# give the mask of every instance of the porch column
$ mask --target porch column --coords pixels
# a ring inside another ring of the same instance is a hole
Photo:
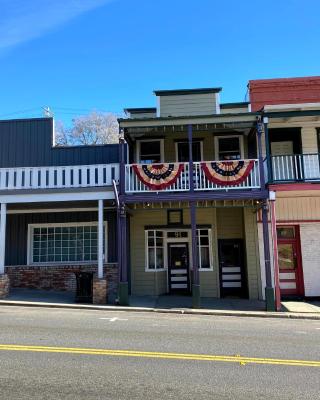
[[[191,232],[192,244],[192,268],[193,272],[192,293],[192,304],[193,308],[200,308],[200,292],[199,269],[198,257],[197,240],[196,213],[196,203],[193,201],[189,203],[190,207]],[[193,193],[194,191],[193,168],[193,149],[192,126],[190,123],[188,126],[188,134],[189,156],[189,178],[190,192]]]
[[[118,210],[118,231],[119,235],[118,240],[118,259],[120,279],[119,286],[119,302],[121,306],[129,305],[128,279],[128,274],[127,269],[128,265],[127,260],[127,222],[125,204],[122,202]]]
[[[104,228],[103,219],[103,201],[101,198],[98,202],[98,278],[101,279],[103,278],[103,232]]]
[[[5,265],[5,256],[6,236],[6,220],[7,206],[5,203],[1,203],[0,222],[0,275],[3,275],[5,271],[4,269]]]
[[[263,200],[262,207],[263,238],[264,244],[265,271],[266,279],[265,295],[266,301],[266,307],[267,311],[275,311],[275,298],[274,289],[272,283],[272,279],[270,257],[270,243],[269,239],[268,216],[268,204],[267,200]],[[262,135],[264,131],[264,126],[260,119],[257,122],[257,136],[258,142],[259,164],[260,178],[261,190],[264,191],[266,190],[266,183],[264,169],[262,151]]]
[[[8,275],[5,274],[5,255],[6,237],[5,239],[6,233],[6,204],[2,202],[1,206],[0,217],[0,299],[3,298],[7,297],[7,296],[9,292],[9,279]]]
[[[274,275],[275,297],[276,312],[281,310],[281,299],[280,290],[279,273],[278,250],[277,238],[276,219],[276,210],[275,206],[276,196],[276,192],[270,191],[270,200],[271,222],[272,233],[273,245],[273,253]]]

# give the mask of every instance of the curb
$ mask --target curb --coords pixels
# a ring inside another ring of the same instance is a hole
[[[0,300],[0,306],[12,306],[44,308],[50,308],[72,310],[93,310],[97,311],[130,312],[143,312],[167,314],[194,315],[217,316],[249,317],[261,318],[294,319],[320,320],[320,314],[310,313],[278,312],[254,311],[232,311],[220,310],[198,309],[169,309],[146,307],[115,306],[101,305],[77,304],[55,303],[34,302],[20,301]]]

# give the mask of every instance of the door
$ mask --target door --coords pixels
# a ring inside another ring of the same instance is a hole
[[[173,294],[187,294],[190,292],[189,275],[189,266],[188,247],[188,243],[169,243],[168,246],[168,266],[169,292]]]
[[[247,292],[246,277],[243,259],[243,242],[239,239],[231,239],[225,240],[219,240],[219,256],[220,278],[220,293],[221,297],[235,296],[238,297],[247,297]]]
[[[304,296],[304,285],[303,281],[301,260],[299,234],[298,227],[291,226],[287,227],[277,227],[278,254],[279,278],[280,292],[282,296]]]

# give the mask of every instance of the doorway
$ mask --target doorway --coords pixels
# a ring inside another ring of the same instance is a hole
[[[280,292],[282,296],[304,296],[304,288],[300,246],[299,231],[298,226],[285,226],[283,227],[277,227],[278,256]]]
[[[219,259],[220,281],[220,297],[236,297],[247,298],[247,289],[246,276],[244,262],[243,241],[240,239],[221,239],[218,241],[219,251]]]
[[[188,243],[168,243],[168,270],[169,292],[171,294],[190,294],[189,262],[189,256]]]

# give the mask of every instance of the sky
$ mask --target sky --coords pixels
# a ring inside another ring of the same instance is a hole
[[[155,107],[157,102],[152,90],[206,87],[222,87],[221,102],[245,101],[246,86],[249,79],[320,75],[320,2],[316,0],[269,0],[264,2],[253,0],[37,0],[0,0],[0,119],[42,116],[43,108],[49,106],[57,119],[69,124],[75,116],[87,113],[91,110],[119,113],[126,107]]]

